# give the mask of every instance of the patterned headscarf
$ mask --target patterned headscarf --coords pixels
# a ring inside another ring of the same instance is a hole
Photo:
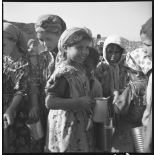
[[[137,49],[131,52],[128,52],[126,56],[126,65],[130,68],[136,71],[143,72],[145,74],[147,74],[150,69],[151,71],[152,67],[152,62],[148,55],[147,56],[147,52],[144,50],[146,49],[140,48]]]
[[[58,51],[59,51],[56,58],[56,66],[66,59],[64,56],[65,51],[64,46],[66,42],[70,37],[71,36],[76,32],[82,32],[86,34],[92,39],[92,33],[89,32],[92,32],[88,29],[86,28],[82,28],[75,27],[68,29],[64,31],[59,40],[58,45]],[[76,41],[81,41],[83,37],[84,36],[81,36],[75,35],[73,39]]]
[[[63,19],[56,15],[46,14],[47,15],[43,15],[39,17],[35,25],[35,28],[36,32],[44,31],[57,33],[58,32],[63,33],[63,32],[66,28],[66,24]]]
[[[4,22],[3,25],[3,32],[5,35],[6,33],[8,37],[14,40],[15,40],[16,44],[19,49],[19,52],[26,53],[27,51],[27,44],[23,34],[21,30],[17,27],[10,23],[6,22]]]

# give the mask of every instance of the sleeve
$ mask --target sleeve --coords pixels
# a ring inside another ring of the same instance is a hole
[[[29,71],[28,66],[24,66],[26,67],[21,68],[18,70],[17,71],[14,77],[15,87],[14,85],[15,95],[21,95],[25,96],[28,92],[28,79]]]
[[[70,95],[70,90],[68,81],[63,77],[59,77],[58,79],[57,77],[55,81],[54,81],[51,79],[50,78],[46,85],[45,90],[46,95],[53,95],[51,96],[56,97],[69,98],[70,97],[69,93]]]

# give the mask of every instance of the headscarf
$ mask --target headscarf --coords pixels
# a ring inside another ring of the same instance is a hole
[[[147,56],[147,51],[146,53],[145,49],[141,48],[139,48],[132,51],[133,52],[128,52],[126,56],[126,63],[127,67],[128,67],[136,71],[143,72],[145,74],[147,74],[149,70],[150,71],[152,68],[152,62],[148,55]]]
[[[85,33],[89,35],[91,39],[92,37],[92,33],[89,32],[92,32],[88,29],[86,28],[82,28],[74,27],[69,29],[68,29],[63,32],[58,42],[58,53],[56,59],[56,66],[66,59],[64,56],[65,51],[64,46],[64,45],[71,35],[72,35],[76,32],[80,31]],[[75,35],[75,38],[74,39],[78,41],[81,41],[82,38]]]
[[[149,38],[150,39],[152,40],[152,16],[150,19],[146,21],[146,23],[142,25],[141,32],[142,33],[146,34]]]
[[[115,89],[117,89],[118,91],[119,87],[119,67],[118,65],[121,60],[120,58],[120,61],[117,63],[113,64],[109,63],[106,57],[106,49],[109,44],[113,43],[118,45],[125,50],[125,44],[124,40],[121,36],[115,35],[111,35],[109,36],[108,36],[104,43],[103,52],[103,57],[106,63],[109,65],[111,78],[111,83],[110,83],[112,91]]]
[[[35,25],[35,28],[36,32],[43,31],[54,32],[54,33],[58,32],[63,33],[63,32],[66,28],[66,24],[62,18],[56,15],[46,14],[47,15],[43,15],[39,17]]]
[[[6,22],[4,22],[3,25],[3,33],[7,34],[9,38],[11,38],[16,41],[16,44],[19,49],[19,52],[26,53],[27,51],[27,46],[26,41],[22,32],[19,28],[10,23]]]

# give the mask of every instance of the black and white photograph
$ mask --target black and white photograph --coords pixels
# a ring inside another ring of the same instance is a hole
[[[152,15],[152,1],[80,2],[8,2],[2,1],[2,9],[2,92],[2,153],[68,153],[72,152],[79,153],[110,153],[115,154],[124,153],[128,155],[138,153],[154,153],[152,117],[152,81]]]

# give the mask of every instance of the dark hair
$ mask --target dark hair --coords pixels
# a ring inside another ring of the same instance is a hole
[[[98,51],[94,48],[92,47],[88,47],[89,51],[89,54],[87,58],[88,60],[89,58],[93,60],[93,63],[95,66],[96,67],[99,61],[99,55]]]
[[[146,34],[148,38],[152,40],[152,16],[150,19],[146,21],[146,23],[142,25],[142,27],[140,31],[140,36],[142,34]]]
[[[71,35],[66,41],[64,45],[65,46],[72,46],[78,43],[83,40],[87,40],[91,41],[92,40],[91,36],[90,36],[84,31],[80,31],[82,30],[78,31]]]
[[[99,34],[97,34],[97,38],[101,38],[101,35]]]
[[[121,54],[123,53],[124,49],[120,46],[114,43],[111,43],[107,45],[106,50],[107,53],[107,50],[111,50],[114,46],[118,48]]]

